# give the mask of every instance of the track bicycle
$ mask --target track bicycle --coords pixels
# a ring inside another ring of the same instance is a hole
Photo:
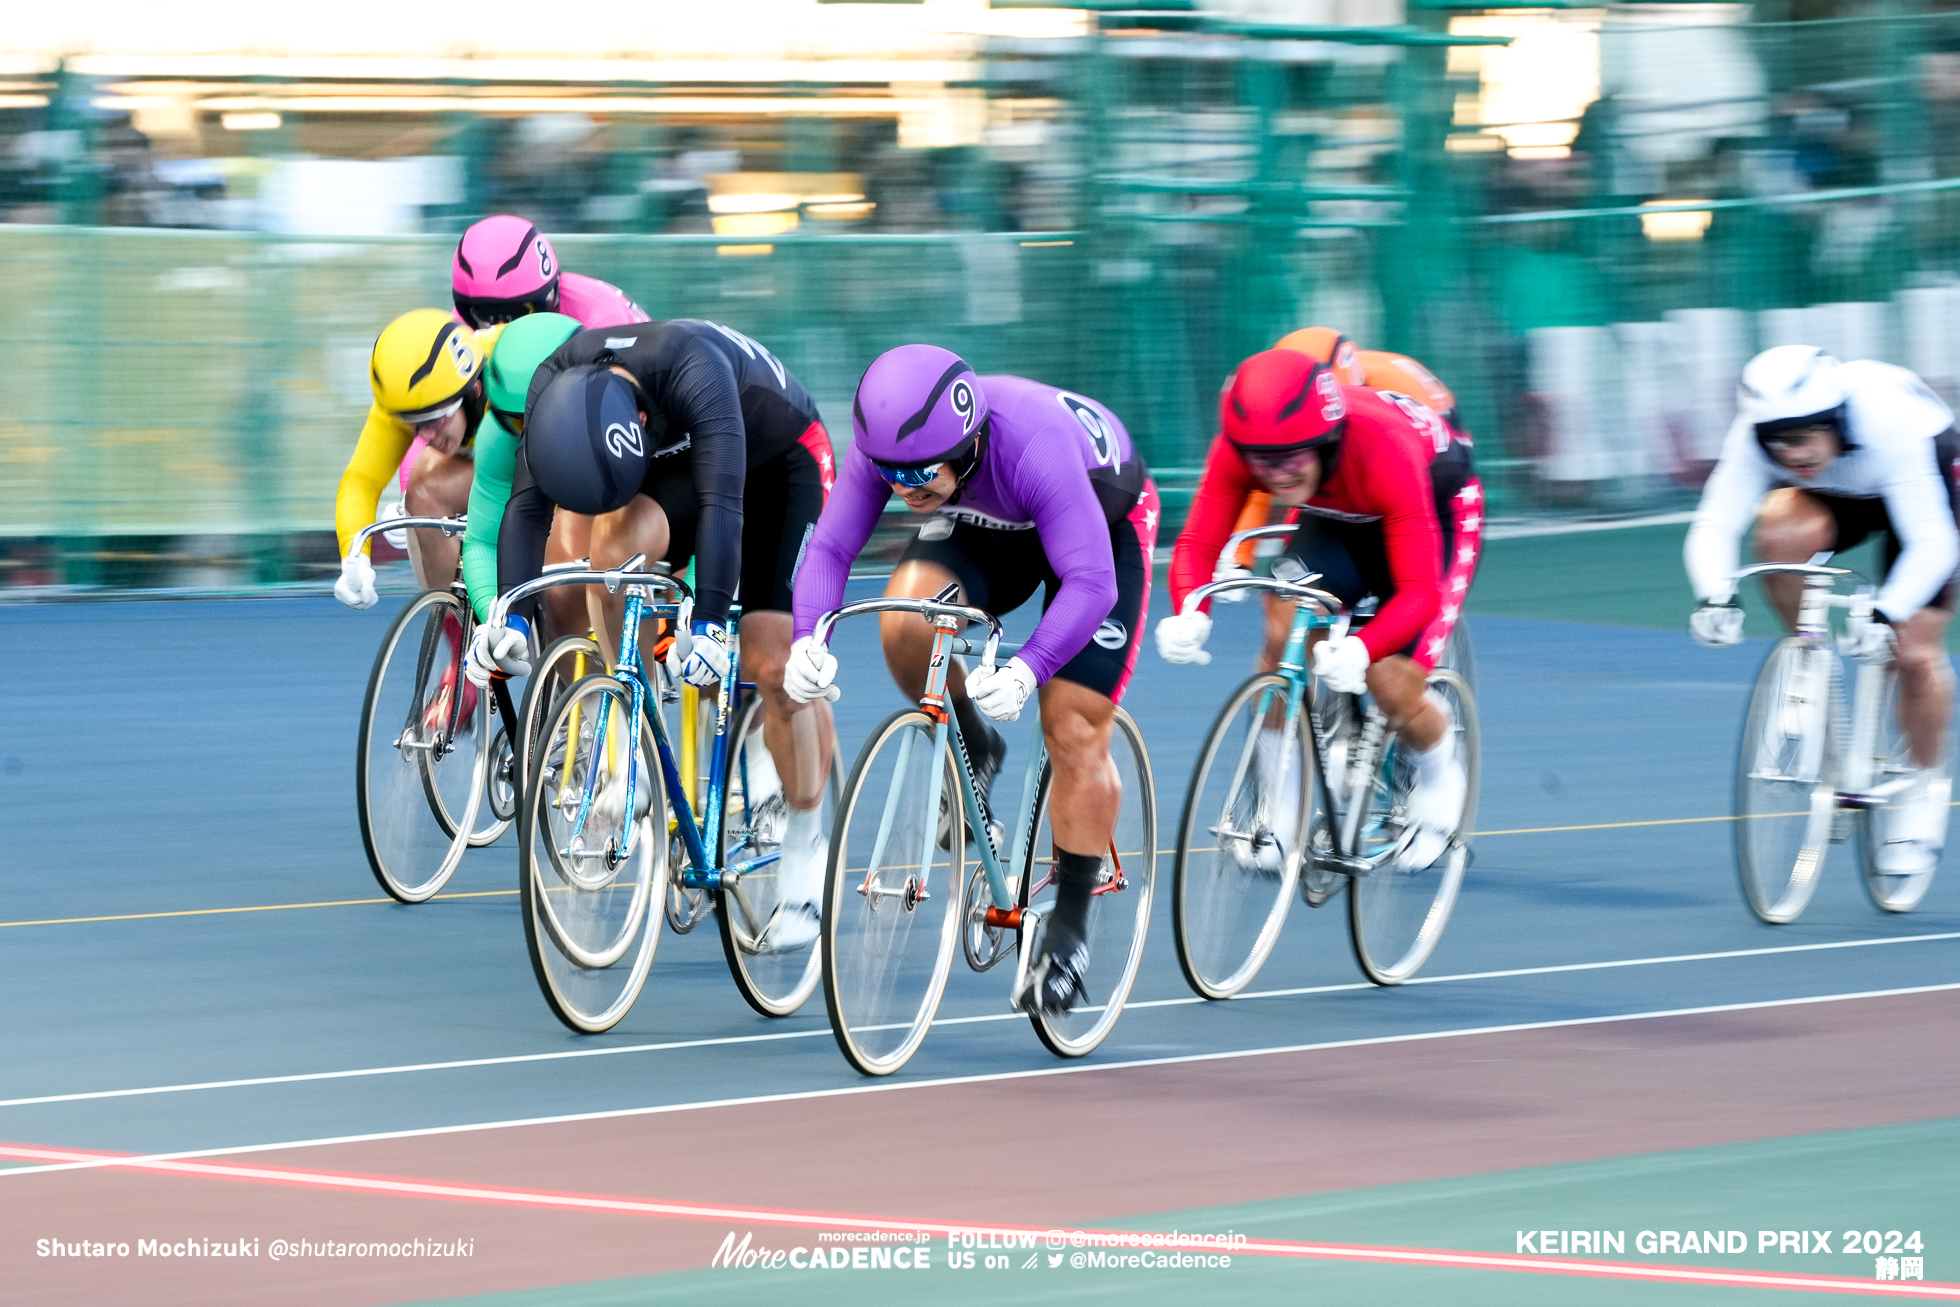
[[[1310,676],[1308,638],[1318,628],[1345,635],[1353,618],[1336,597],[1310,585],[1319,575],[1301,572],[1295,579],[1244,577],[1215,581],[1186,596],[1186,614],[1214,595],[1259,590],[1296,603],[1294,621],[1277,671],[1252,675],[1229,696],[1206,737],[1188,787],[1175,851],[1172,909],[1179,964],[1195,993],[1222,1000],[1242,992],[1269,958],[1288,914],[1296,885],[1313,908],[1347,889],[1349,934],[1357,962],[1370,981],[1385,986],[1406,982],[1428,960],[1449,921],[1470,856],[1480,769],[1479,731],[1472,686],[1447,656],[1426,681],[1449,705],[1469,786],[1457,831],[1438,860],[1426,867],[1404,866],[1403,854],[1413,833],[1405,814],[1416,780],[1414,764],[1371,697],[1333,693]],[[1291,525],[1237,533],[1226,547],[1226,557],[1245,539],[1291,533]],[[1460,626],[1451,635],[1456,661],[1468,666],[1467,636]]]
[[[1839,650],[1850,648],[1873,619],[1874,589],[1867,586],[1847,595],[1833,593],[1837,578],[1853,574],[1846,569],[1795,563],[1767,563],[1744,568],[1733,574],[1732,586],[1751,576],[1779,574],[1803,576],[1804,586],[1795,632],[1775,644],[1757,677],[1741,739],[1736,777],[1735,846],[1741,889],[1752,912],[1767,924],[1788,924],[1804,911],[1817,887],[1829,847],[1858,830],[1865,890],[1876,907],[1888,912],[1911,911],[1932,881],[1925,876],[1899,890],[1887,886],[1876,859],[1900,810],[1895,803],[1919,777],[1898,719],[1898,678],[1893,660],[1860,661],[1847,722]],[[1950,742],[1942,741],[1941,758],[1930,781],[1942,810],[1950,797],[1952,765]],[[1829,618],[1834,609],[1846,612],[1846,632],[1841,646],[1832,637]]]
[[[447,588],[421,591],[394,617],[377,651],[363,701],[356,758],[356,797],[361,832],[370,867],[381,887],[398,902],[417,903],[433,897],[453,875],[467,848],[492,845],[512,823],[518,791],[515,757],[509,743],[515,718],[508,687],[501,681],[493,685],[497,721],[462,673],[463,658],[475,628],[474,613],[460,577]],[[358,531],[351,547],[357,551],[374,535],[400,528],[428,528],[453,536],[465,530],[465,518],[387,518]]]
[[[600,584],[627,595],[618,668],[566,678],[598,653],[587,637],[567,637],[548,650],[526,698],[538,724],[527,751],[518,813],[520,893],[527,947],[540,988],[554,1013],[575,1031],[601,1032],[619,1023],[638,997],[657,947],[661,921],[676,910],[670,887],[712,893],[729,966],[744,999],[764,1015],[788,1016],[816,990],[820,953],[814,945],[778,952],[764,950],[760,938],[778,902],[777,874],[786,808],[763,739],[760,695],[732,674],[716,690],[705,798],[698,818],[658,705],[661,682],[640,657],[640,622],[651,615],[684,625],[683,607],[693,599],[687,584],[663,571],[642,569],[641,555],[614,570],[573,569],[545,575],[515,588],[493,604],[493,621],[503,622],[512,606],[554,586]],[[739,608],[729,618],[731,667],[739,667]],[[835,805],[839,781],[834,762],[826,799]]]
[[[934,599],[882,598],[847,605],[818,619],[813,638],[823,647],[841,619],[884,612],[916,612],[934,625],[927,684],[917,707],[894,712],[870,733],[844,786],[830,848],[821,934],[825,991],[832,1030],[846,1059],[864,1075],[891,1075],[913,1056],[933,1023],[958,949],[975,972],[1017,957],[1011,999],[1024,995],[1042,920],[1052,912],[1055,857],[1048,825],[1052,773],[1039,727],[1039,695],[1023,710],[1035,719],[1017,807],[1011,824],[995,824],[988,798],[977,790],[966,745],[946,701],[949,658],[978,652],[988,667],[1017,648],[1001,645],[1001,622],[984,610],[958,605],[951,586]],[[1153,776],[1142,736],[1129,714],[1116,709],[1110,750],[1122,787],[1121,808],[1089,914],[1090,967],[1081,1003],[1065,1013],[1026,1007],[1038,1038],[1059,1057],[1083,1057],[1107,1039],[1133,986],[1145,944],[1153,892],[1157,835]],[[990,633],[982,646],[958,636],[966,622],[984,624]],[[971,841],[978,866],[967,859]]]

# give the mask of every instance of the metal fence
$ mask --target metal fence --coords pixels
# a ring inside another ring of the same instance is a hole
[[[1115,13],[1086,41],[1002,43],[988,53],[986,145],[919,156],[931,203],[886,190],[880,218],[849,234],[754,237],[623,233],[558,235],[567,266],[620,283],[657,317],[706,316],[761,338],[794,368],[841,432],[855,377],[882,348],[926,338],[965,352],[983,370],[1023,372],[1103,398],[1126,420],[1177,505],[1210,437],[1215,389],[1237,358],[1315,321],[1423,359],[1456,390],[1499,515],[1644,513],[1689,505],[1730,420],[1734,377],[1754,349],[1797,340],[1909,365],[1952,397],[1960,373],[1960,15],[1884,10],[1855,19],[1750,23],[1723,4],[1473,11],[1412,7],[1406,25],[1307,28]],[[18,307],[0,331],[8,398],[0,423],[0,582],[291,577],[330,561],[331,496],[368,401],[364,356],[380,324],[411,306],[445,303],[448,237],[320,238],[233,232],[0,225],[0,269]],[[1032,213],[1067,223],[1062,231],[987,231]],[[938,231],[890,230],[906,212]]]

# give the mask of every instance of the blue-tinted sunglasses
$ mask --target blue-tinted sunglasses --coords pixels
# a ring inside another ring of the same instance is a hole
[[[879,475],[891,485],[908,489],[918,489],[930,484],[937,476],[944,463],[935,463],[920,467],[896,467],[874,462],[873,466]]]

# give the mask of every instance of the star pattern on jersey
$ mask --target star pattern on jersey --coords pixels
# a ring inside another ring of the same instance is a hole
[[[1445,637],[1436,637],[1429,642],[1426,652],[1428,657],[1433,660],[1441,658],[1445,642]]]
[[[1453,579],[1451,585],[1451,589],[1456,593],[1461,594],[1467,590],[1469,583],[1468,578],[1458,573]]]
[[[1461,520],[1462,529],[1469,534],[1476,534],[1479,530],[1483,520],[1479,515],[1472,513]]]
[[[1474,561],[1477,552],[1474,547],[1467,544],[1459,547],[1457,554],[1457,562],[1467,564]]]
[[[1481,500],[1480,488],[1476,483],[1468,484],[1454,496],[1457,501],[1467,506],[1475,504]]]
[[[1145,509],[1143,517],[1146,530],[1154,535],[1157,528],[1160,514],[1156,508]]]
[[[1460,614],[1461,610],[1459,605],[1453,603],[1442,606],[1440,617],[1447,624],[1453,624]]]

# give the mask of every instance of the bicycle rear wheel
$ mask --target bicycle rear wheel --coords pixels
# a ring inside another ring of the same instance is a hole
[[[922,1042],[940,1002],[953,957],[960,899],[966,880],[964,817],[958,770],[949,746],[935,744],[936,723],[922,712],[907,710],[889,716],[866,740],[847,781],[830,849],[821,937],[823,979],[832,1030],[846,1059],[864,1075],[887,1075],[901,1068]],[[956,797],[950,806],[951,837],[943,847],[938,838],[939,820],[930,787],[936,782]]]
[[[642,988],[661,933],[659,903],[668,871],[664,791],[651,732],[643,721],[639,744],[630,848],[624,813],[605,816],[598,799],[611,788],[625,786],[629,762],[624,740],[629,706],[628,687],[612,676],[594,674],[573,685],[551,712],[534,757],[529,787],[519,811],[519,877],[526,943],[540,988],[556,1016],[581,1033],[608,1030],[626,1015]],[[576,823],[590,800],[583,827]]]
[[[1032,1024],[1043,1044],[1060,1057],[1081,1057],[1097,1048],[1114,1028],[1134,983],[1146,942],[1153,896],[1157,841],[1154,781],[1141,733],[1129,715],[1119,708],[1115,713],[1110,749],[1123,794],[1109,849],[1104,853],[1100,884],[1093,894],[1088,920],[1089,970],[1084,980],[1082,1001],[1066,1012],[1030,1012]],[[1044,767],[1029,863],[1020,876],[1020,903],[1046,917],[1053,907],[1054,843],[1049,825],[1052,770]],[[1039,942],[1023,940],[1024,948]]]
[[[736,885],[718,892],[716,909],[725,955],[739,992],[754,1009],[767,1016],[787,1016],[797,1011],[815,990],[820,978],[821,951],[815,940],[801,949],[772,953],[759,952],[756,941],[780,902],[777,862],[742,875]],[[721,866],[780,852],[788,811],[782,784],[764,741],[761,697],[751,694],[731,730],[728,768],[723,800]],[[841,768],[833,750],[831,774],[819,810],[824,830],[832,830],[842,786]]]
[[[1735,854],[1741,887],[1748,906],[1764,923],[1783,924],[1795,920],[1807,906],[1820,880],[1835,820],[1838,765],[1838,721],[1842,707],[1840,663],[1832,649],[1792,636],[1774,646],[1756,680],[1740,744],[1736,780]]]
[[[1872,773],[1872,789],[1907,783],[1899,799],[1914,798],[1946,809],[1950,802],[1953,761],[1950,740],[1943,740],[1940,762],[1921,778],[1898,720],[1898,681],[1896,671],[1887,670],[1885,691],[1879,706]],[[1882,911],[1900,913],[1914,910],[1932,884],[1932,877],[1914,877],[1908,882],[1880,871],[1877,854],[1891,836],[1894,822],[1901,816],[1902,808],[1894,801],[1861,814],[1859,841],[1864,884],[1870,901]],[[1919,785],[1931,786],[1931,793],[1922,795]]]
[[[1180,967],[1193,990],[1207,999],[1226,999],[1243,990],[1263,966],[1276,942],[1288,912],[1307,841],[1280,838],[1273,829],[1292,815],[1296,832],[1308,829],[1314,807],[1313,758],[1302,729],[1285,742],[1278,739],[1296,688],[1286,677],[1269,674],[1250,677],[1225,704],[1208,733],[1187,790],[1173,868],[1173,927]],[[1297,768],[1297,782],[1286,785],[1289,748]]]
[[[1393,735],[1387,737],[1373,783],[1356,800],[1367,805],[1361,813],[1361,853],[1372,865],[1352,875],[1348,898],[1350,937],[1358,964],[1369,979],[1379,985],[1399,985],[1419,971],[1439,942],[1452,911],[1469,858],[1477,804],[1480,773],[1480,736],[1473,695],[1457,672],[1439,668],[1429,673],[1428,686],[1448,703],[1453,719],[1456,753],[1466,769],[1466,794],[1456,833],[1441,856],[1428,867],[1401,867],[1396,857],[1405,836],[1407,802],[1415,784],[1415,765]]]
[[[363,702],[357,748],[357,809],[364,846],[375,878],[387,894],[404,903],[423,902],[438,892],[460,863],[465,842],[456,838],[464,820],[471,820],[484,792],[484,739],[491,708],[469,688],[459,704],[455,687],[468,685],[460,678],[462,601],[448,591],[430,590],[415,597],[395,616],[377,652]]]

